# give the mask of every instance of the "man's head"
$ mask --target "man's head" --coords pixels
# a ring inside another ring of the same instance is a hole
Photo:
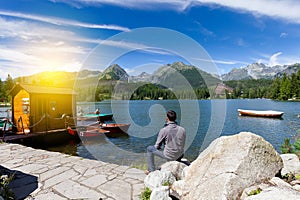
[[[169,121],[176,121],[176,112],[172,110],[169,110],[167,113],[167,117]]]

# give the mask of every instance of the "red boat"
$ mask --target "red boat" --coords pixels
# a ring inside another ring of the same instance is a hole
[[[68,127],[67,130],[70,135],[75,136],[76,136],[77,132],[77,130],[75,129],[70,128],[72,127]]]
[[[93,130],[80,131],[79,134],[80,137],[87,138],[95,137],[104,136],[102,135],[110,132],[102,129],[95,129]]]
[[[67,129],[69,134],[75,136],[79,133],[79,136],[84,137],[92,137],[103,133],[107,136],[114,137],[120,136],[126,134],[127,134],[130,124],[121,124],[111,123],[107,124],[101,123],[102,124],[93,125],[85,127],[83,131],[77,131],[77,129],[73,129],[69,127]],[[79,129],[83,129],[81,126]]]
[[[94,127],[87,127],[86,130],[77,131],[77,129],[73,129],[69,127],[67,129],[68,133],[73,136],[77,136],[77,135],[81,137],[95,137],[105,134],[109,133],[109,131],[97,128],[93,126]],[[80,133],[78,134],[78,131]]]

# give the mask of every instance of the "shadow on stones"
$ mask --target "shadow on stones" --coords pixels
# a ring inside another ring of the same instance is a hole
[[[38,188],[38,178],[35,176],[28,174],[15,170],[11,170],[4,167],[0,165],[0,174],[2,175],[6,175],[11,176],[9,175],[14,175],[14,177],[11,183],[8,185],[14,194],[16,200],[20,200],[24,199],[29,196],[32,192]]]
[[[173,200],[181,200],[176,197],[172,195],[170,195],[170,198]]]

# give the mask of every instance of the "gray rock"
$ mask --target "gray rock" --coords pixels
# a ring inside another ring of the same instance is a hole
[[[294,189],[298,191],[299,193],[300,191],[300,185],[298,184],[296,185],[294,185],[293,188]]]
[[[293,186],[296,185],[300,185],[300,180],[298,179],[296,180],[294,180],[289,183],[290,184]]]
[[[251,186],[247,188],[245,188],[240,198],[242,200],[246,199],[247,197],[253,195],[255,191],[256,192],[259,192],[257,191],[261,192],[262,188],[261,189],[261,185],[253,185],[255,186]],[[270,186],[266,185],[265,188],[269,187]]]
[[[183,180],[179,180],[179,181],[174,182],[172,186],[170,188],[170,195],[176,197],[177,199],[181,199],[182,193],[182,191],[180,190],[176,190],[179,188],[184,188],[184,182]]]
[[[144,180],[144,185],[153,191],[156,188],[162,186],[167,183],[169,184],[173,184],[176,180],[174,176],[171,172],[167,171],[163,171],[157,170],[156,171],[149,173]]]
[[[244,199],[246,200],[266,200],[270,199],[275,200],[299,200],[300,198],[299,192],[277,187],[271,187],[266,190],[264,190],[258,194],[256,195],[251,195]]]
[[[283,188],[293,189],[292,186],[283,180],[277,177],[273,177],[270,181],[269,179],[269,183],[271,183],[271,185],[276,186]]]
[[[187,166],[186,165],[180,162],[175,161],[172,161],[164,163],[161,167],[161,171],[168,171],[172,173],[175,177],[178,180],[182,179],[182,173],[183,169]]]
[[[202,199],[238,199],[244,189],[256,183],[262,182],[275,176],[283,166],[282,160],[278,153],[274,149],[272,145],[261,137],[252,133],[246,132],[242,132],[232,136],[224,136],[217,139],[212,142],[207,149],[204,150],[192,164],[184,169],[185,176],[183,180],[180,184],[174,183],[172,187],[181,197],[181,199],[186,199],[190,200],[195,199],[199,200]]]
[[[268,187],[261,187],[262,184],[256,187],[263,189],[257,194],[253,195],[252,196],[249,192],[248,195],[242,195],[241,200],[264,200],[268,199],[277,200],[299,200],[300,198],[300,192],[296,190],[290,185],[281,179],[277,177],[273,177],[269,182],[268,181],[269,185]]]
[[[151,192],[150,199],[151,200],[171,200],[171,197],[169,197],[169,186],[161,186],[156,188]]]
[[[283,154],[281,155],[280,155],[283,161],[283,169],[281,171],[281,175],[283,176],[289,173],[291,173],[296,176],[296,175],[300,174],[300,162],[298,156],[294,154]]]

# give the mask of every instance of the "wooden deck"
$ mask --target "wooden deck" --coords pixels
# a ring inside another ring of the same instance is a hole
[[[54,134],[61,132],[66,132],[67,135],[67,129],[54,129],[56,130],[52,130],[40,132],[25,134],[19,134],[7,135],[0,137],[0,141],[9,142],[11,142],[23,139],[35,137],[40,136],[44,136]]]

